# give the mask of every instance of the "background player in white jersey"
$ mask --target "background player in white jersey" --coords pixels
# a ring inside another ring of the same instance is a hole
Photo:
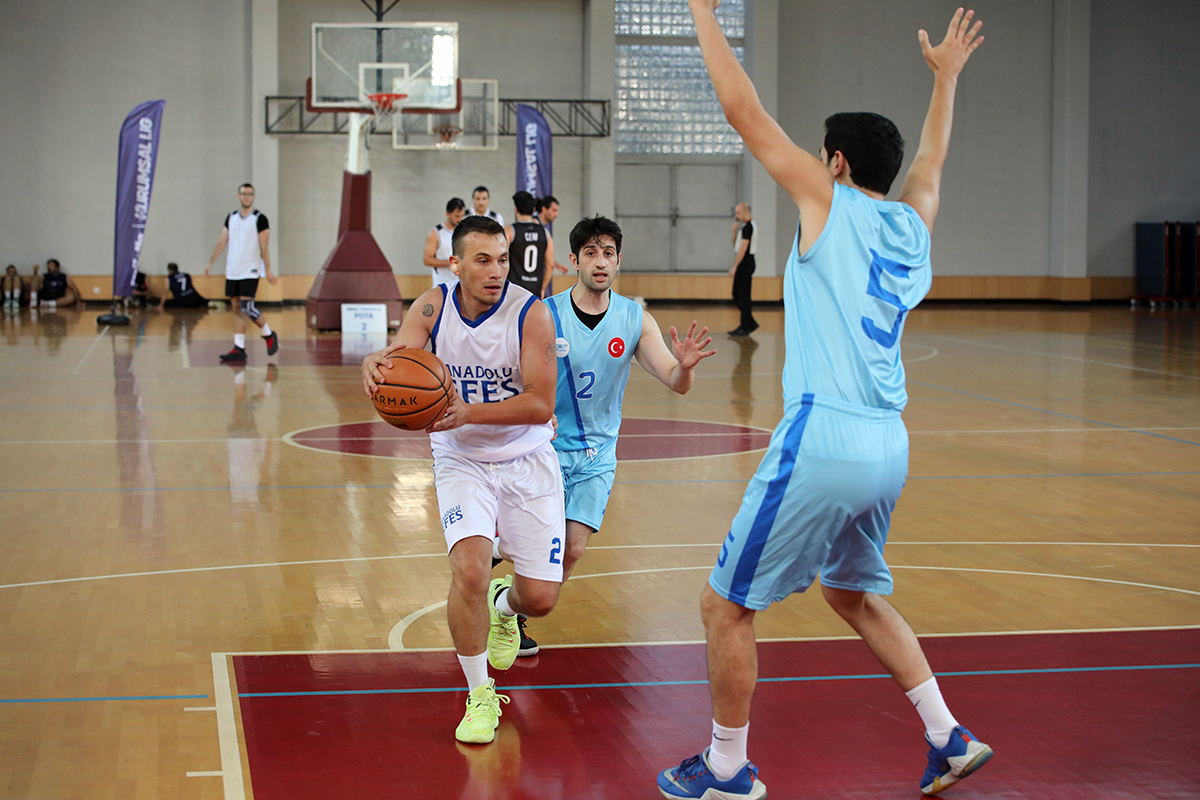
[[[226,293],[234,312],[234,347],[219,358],[226,362],[241,362],[246,360],[245,342],[246,320],[250,319],[260,329],[267,346],[268,357],[278,351],[278,338],[254,304],[259,279],[264,274],[273,286],[279,281],[270,267],[269,242],[269,224],[267,218],[253,207],[255,193],[251,184],[241,184],[238,191],[239,209],[226,216],[223,230],[204,272],[205,276],[209,276],[212,265],[228,244],[229,248],[226,258]]]
[[[490,193],[487,187],[480,185],[473,190],[472,197],[472,202],[473,206],[470,215],[485,216],[495,221],[503,227],[505,224],[503,216],[498,212],[490,209]]]
[[[668,350],[656,320],[637,303],[611,290],[621,264],[622,231],[615,221],[601,216],[581,220],[570,233],[571,263],[578,272],[578,281],[572,289],[547,299],[555,323],[558,376],[555,411],[559,426],[553,443],[563,475],[567,543],[563,563],[564,581],[585,551],[590,537],[600,529],[615,476],[617,439],[621,421],[621,406],[633,359],[674,393],[685,394],[692,386],[696,364],[717,351],[703,349],[712,341],[706,326],[697,333],[695,320],[681,340],[674,325],[670,327],[671,346]]]
[[[460,198],[454,197],[446,203],[446,216],[444,222],[436,224],[425,241],[423,256],[424,264],[432,268],[433,286],[454,282],[455,277],[451,269],[452,239],[454,229],[466,214],[465,202]]]
[[[506,227],[505,231],[509,244],[509,270],[508,279],[541,298],[545,297],[553,277],[554,253],[552,243],[542,224],[533,215],[536,202],[530,193],[522,190],[515,193],[513,197],[516,218],[513,224]]]
[[[924,722],[930,748],[920,790],[932,795],[974,771],[991,757],[991,749],[977,740],[950,714],[913,630],[883,596],[892,592],[892,577],[882,554],[891,516],[907,474],[908,438],[900,413],[907,401],[899,346],[905,314],[923,298],[931,283],[930,234],[938,208],[941,173],[949,143],[957,76],[982,39],[970,12],[956,11],[943,42],[933,49],[924,30],[917,35],[935,83],[918,150],[897,202],[884,201],[903,159],[903,142],[893,123],[874,113],[838,114],[826,120],[826,138],[818,159],[796,146],[760,103],[753,86],[721,32],[714,13],[718,0],[690,0],[703,56],[724,112],[752,154],[799,206],[800,226],[785,272],[785,319],[784,416],[736,515],[701,599],[714,718],[711,746],[705,751],[658,775],[659,792],[668,798],[761,798],[767,793],[745,753],[750,710],[756,679],[755,613],[820,579],[824,599],[857,632],[910,699]]]
[[[417,298],[390,346],[364,359],[362,373],[368,396],[384,377],[380,370],[389,355],[407,347],[422,348],[428,343],[450,369],[456,392],[446,414],[429,427],[439,508],[449,553],[452,578],[447,607],[449,627],[468,685],[467,711],[455,734],[462,743],[485,743],[493,740],[505,696],[497,694],[486,668],[508,669],[517,655],[519,636],[515,614],[543,616],[555,606],[561,582],[564,532],[562,479],[551,441],[556,378],[553,320],[545,304],[523,289],[507,281],[508,250],[503,228],[490,218],[470,216],[455,227],[451,262],[458,281],[431,289]],[[497,529],[505,552],[514,563],[516,575],[489,582],[493,539]]]

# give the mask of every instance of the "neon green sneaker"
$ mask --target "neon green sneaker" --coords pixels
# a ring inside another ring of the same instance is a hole
[[[506,617],[499,612],[495,605],[495,598],[499,591],[512,585],[514,579],[510,575],[500,579],[491,580],[487,594],[490,619],[490,628],[488,640],[488,663],[496,669],[506,670],[511,667],[517,656],[520,646],[520,633],[517,616]]]
[[[490,743],[495,737],[495,730],[498,726],[501,714],[500,703],[510,703],[510,697],[496,693],[494,679],[489,678],[486,684],[480,686],[468,694],[466,701],[466,714],[456,729],[455,736],[459,742],[477,744]]]

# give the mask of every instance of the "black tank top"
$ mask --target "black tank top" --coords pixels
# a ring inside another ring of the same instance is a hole
[[[516,222],[512,224],[514,236],[509,248],[509,265],[508,280],[524,288],[540,298],[545,277],[545,257],[548,241],[544,228],[537,222]]]

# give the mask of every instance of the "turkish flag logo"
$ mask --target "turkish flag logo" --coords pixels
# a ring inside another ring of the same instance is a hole
[[[625,344],[622,339],[618,337],[614,337],[608,344],[608,351],[610,355],[615,358],[621,357],[625,351]]]

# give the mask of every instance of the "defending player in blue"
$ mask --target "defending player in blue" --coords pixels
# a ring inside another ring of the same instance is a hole
[[[908,440],[901,414],[907,399],[899,346],[906,314],[925,296],[931,283],[930,234],[938,209],[941,172],[949,144],[957,76],[982,39],[971,12],[956,11],[942,44],[932,47],[924,30],[917,35],[935,85],[917,151],[897,203],[884,200],[903,159],[903,142],[893,123],[876,113],[837,114],[826,120],[826,137],[818,159],[796,146],[760,103],[752,83],[722,35],[714,13],[719,0],[690,0],[703,56],[724,112],[751,152],[799,207],[800,226],[785,270],[785,321],[784,414],[738,511],[701,598],[714,717],[711,747],[658,776],[659,792],[667,798],[762,798],[767,790],[745,755],[751,703],[756,681],[755,612],[809,587],[820,576],[822,593],[833,609],[854,628],[912,701],[924,723],[930,750],[920,789],[933,795],[980,767],[993,753],[951,716],[912,628],[882,596],[892,593],[892,577],[882,555],[891,516],[907,474]]]
[[[600,529],[615,476],[617,439],[621,421],[622,401],[633,359],[671,390],[684,395],[692,386],[696,364],[717,351],[703,349],[712,341],[706,326],[697,333],[695,320],[682,340],[674,326],[670,327],[671,349],[667,348],[656,320],[637,303],[611,290],[621,264],[622,231],[616,221],[600,216],[582,219],[570,232],[570,263],[578,272],[578,282],[569,290],[546,299],[555,322],[558,377],[555,409],[558,425],[554,445],[562,472],[565,495],[566,547],[562,557],[564,582],[586,549],[590,536]],[[526,652],[527,636],[523,636],[522,653]]]

